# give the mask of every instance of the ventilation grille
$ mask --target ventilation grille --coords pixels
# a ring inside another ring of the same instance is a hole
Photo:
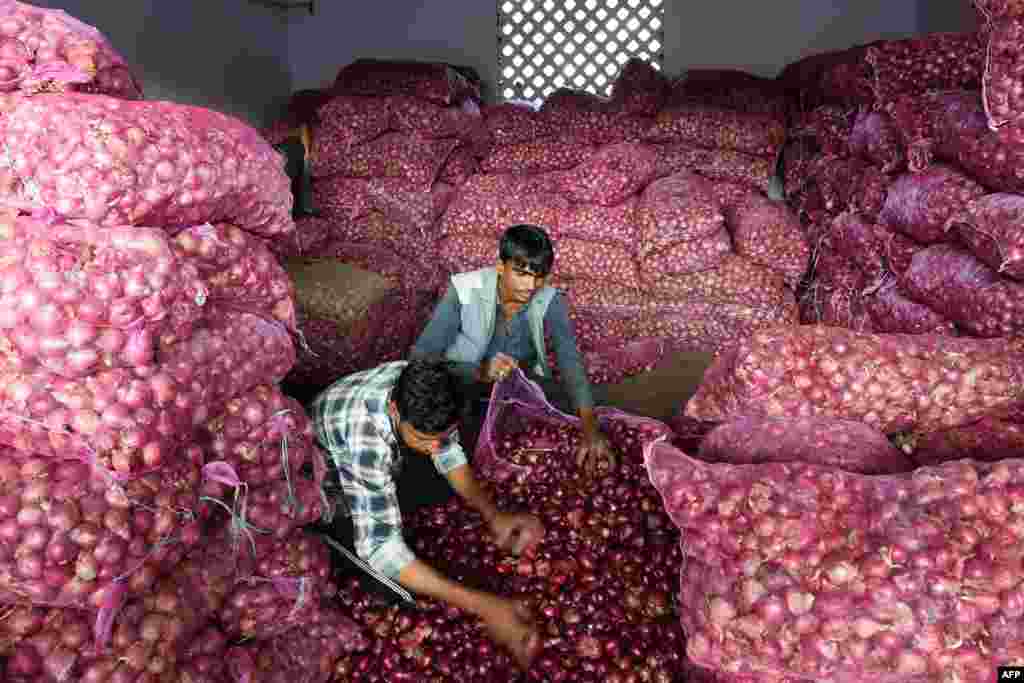
[[[499,91],[504,99],[528,100],[538,104],[557,88],[566,87],[607,96],[621,66],[632,57],[640,57],[660,70],[663,62],[663,44],[664,0],[498,0]]]

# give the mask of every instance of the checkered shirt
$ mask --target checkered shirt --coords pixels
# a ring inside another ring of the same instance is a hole
[[[405,543],[402,534],[402,520],[397,497],[396,479],[402,465],[395,425],[387,411],[391,393],[407,361],[396,361],[341,378],[317,397],[313,403],[311,413],[317,439],[333,459],[353,522],[356,553],[379,573],[394,579],[415,556]],[[456,433],[432,459],[437,470],[444,475],[468,462]]]

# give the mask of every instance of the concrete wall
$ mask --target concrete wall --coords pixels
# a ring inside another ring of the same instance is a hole
[[[904,37],[919,32],[919,7],[929,3],[925,0],[775,0],[766,3],[749,0],[719,0],[713,3],[690,0],[666,0],[665,67],[670,74],[695,66],[743,68],[770,77],[791,61],[815,52],[846,47],[884,37]],[[316,16],[291,14],[288,24],[289,55],[295,88],[314,88],[330,83],[340,67],[358,57],[434,59],[474,66],[491,85],[497,82],[496,0],[379,0],[375,2],[355,2],[351,0],[320,0]],[[967,4],[967,0],[940,0],[944,3]]]
[[[278,12],[245,0],[33,0],[33,4],[63,9],[78,18],[99,28],[132,65],[136,65],[143,81],[147,99],[164,99],[208,107],[236,115],[259,126],[274,120],[293,89],[287,54],[287,24]],[[346,4],[348,0],[340,0],[337,5]]]
[[[918,24],[920,32],[954,32],[970,30],[977,26],[977,15],[968,0],[919,0],[918,11]]]

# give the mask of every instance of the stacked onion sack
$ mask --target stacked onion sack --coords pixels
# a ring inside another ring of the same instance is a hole
[[[785,280],[800,280],[808,254],[795,218],[785,207],[766,196],[785,131],[784,98],[751,77],[734,89],[706,85],[716,80],[701,73],[671,84],[657,69],[637,59],[624,66],[607,98],[563,89],[551,94],[538,109],[526,102],[508,102],[483,109],[491,145],[476,174],[458,190],[442,219],[437,251],[452,272],[492,265],[497,259],[497,239],[506,227],[519,221],[547,227],[557,245],[552,284],[566,292],[589,374],[595,382],[612,382],[654,366],[668,349],[715,350],[740,327],[747,330],[766,324],[795,322],[795,302]],[[760,102],[751,92],[764,86]]]
[[[0,525],[0,599],[5,617],[0,624],[0,667],[5,681],[229,680],[222,664],[229,637],[272,637],[240,613],[263,597],[239,598],[234,576],[228,598],[235,611],[222,611],[192,583],[209,577],[198,558],[221,538],[239,548],[244,537],[261,536],[248,555],[250,585],[280,588],[281,625],[325,622],[318,600],[331,587],[316,583],[315,543],[279,560],[275,543],[294,547],[292,528],[319,518],[327,511],[318,486],[325,467],[309,436],[308,419],[274,387],[294,364],[294,307],[290,281],[264,242],[289,238],[294,230],[281,158],[246,124],[217,112],[165,102],[139,101],[134,78],[98,32],[60,12],[5,2],[3,67],[11,83],[0,122],[5,148],[0,195],[0,374]]]
[[[343,68],[330,90],[296,94],[285,124],[311,123],[313,146],[310,155],[314,205],[321,215],[298,220],[296,246],[286,267],[298,284],[298,315],[311,352],[303,354],[288,381],[315,391],[339,376],[402,357],[425,323],[444,277],[433,249],[439,218],[455,192],[477,168],[477,158],[486,151],[477,85],[451,65],[359,60]],[[325,293],[333,306],[319,306]],[[335,276],[322,278],[334,266]],[[315,292],[305,286],[315,282]]]
[[[803,326],[762,329],[723,352],[705,375],[702,386],[673,422],[674,438],[646,453],[649,472],[684,539],[680,599],[689,662],[711,680],[803,680],[818,677],[864,681],[987,680],[997,664],[1024,662],[1020,633],[1024,619],[1019,603],[1024,586],[1013,509],[1018,460],[1024,452],[1024,347],[1020,345],[1022,236],[1019,120],[1014,115],[1014,80],[1013,3],[980,3],[992,23],[979,33],[935,34],[904,41],[886,41],[807,59],[786,69],[780,78],[800,108],[792,120],[784,156],[785,190],[812,247],[812,268],[799,287]]]
[[[1020,603],[1024,584],[1014,503],[1019,457],[1024,450],[1020,428],[1024,351],[1021,339],[978,339],[930,334],[877,334],[821,325],[760,330],[721,355],[706,373],[701,387],[674,423],[675,438],[647,450],[646,463],[670,516],[683,533],[679,599],[689,661],[715,680],[805,680],[826,674],[838,680],[884,681],[987,680],[997,664],[1024,662],[1020,636],[1024,618]]]
[[[804,106],[792,125],[784,159],[787,195],[802,220],[813,250],[812,271],[801,287],[801,321],[883,334],[928,334],[986,339],[1018,337],[1024,327],[1024,266],[1024,200],[1019,173],[1021,125],[1014,96],[1015,66],[1020,54],[1013,3],[979,2],[985,20],[977,32],[931,34],[908,40],[879,42],[841,52],[814,56],[787,67],[779,78]],[[915,431],[896,440],[922,464],[963,456],[993,459],[1021,454],[1024,443],[1017,409],[948,430]]]
[[[666,424],[603,409],[597,411],[621,463],[615,474],[592,482],[577,469],[573,455],[581,437],[575,420],[552,409],[536,391],[527,391],[518,377],[503,384],[503,408],[488,417],[488,438],[482,440],[474,459],[500,507],[535,513],[545,526],[545,535],[517,558],[497,551],[480,516],[459,501],[421,509],[404,521],[406,534],[417,554],[450,577],[481,588],[517,598],[529,609],[540,630],[540,650],[529,671],[519,673],[507,652],[495,647],[472,616],[430,600],[419,600],[415,609],[380,606],[354,582],[340,588],[357,621],[365,626],[373,645],[364,651],[338,661],[337,681],[544,681],[617,682],[638,680],[666,682],[684,680],[683,642],[674,598],[679,562],[679,536],[663,510],[643,467],[643,444],[668,436]]]
[[[980,88],[985,58],[986,38],[981,32],[937,33],[900,41],[882,41],[844,51],[809,57],[786,68],[779,79],[803,106],[793,122],[784,159],[786,194],[804,223],[813,248],[812,269],[801,293],[802,321],[835,325],[868,332],[955,334],[963,330],[963,320],[933,298],[914,291],[919,277],[903,277],[914,253],[956,238],[945,223],[969,202],[987,193],[964,169],[934,157],[927,142],[932,133],[927,114],[932,92]]]

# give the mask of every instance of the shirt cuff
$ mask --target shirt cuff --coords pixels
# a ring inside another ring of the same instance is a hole
[[[461,466],[468,464],[468,460],[460,443],[453,443],[436,454],[433,458],[436,469],[440,474],[445,475]]]
[[[388,578],[396,581],[401,571],[409,564],[416,559],[415,555],[400,538],[393,538],[376,548],[366,561],[374,570]]]

